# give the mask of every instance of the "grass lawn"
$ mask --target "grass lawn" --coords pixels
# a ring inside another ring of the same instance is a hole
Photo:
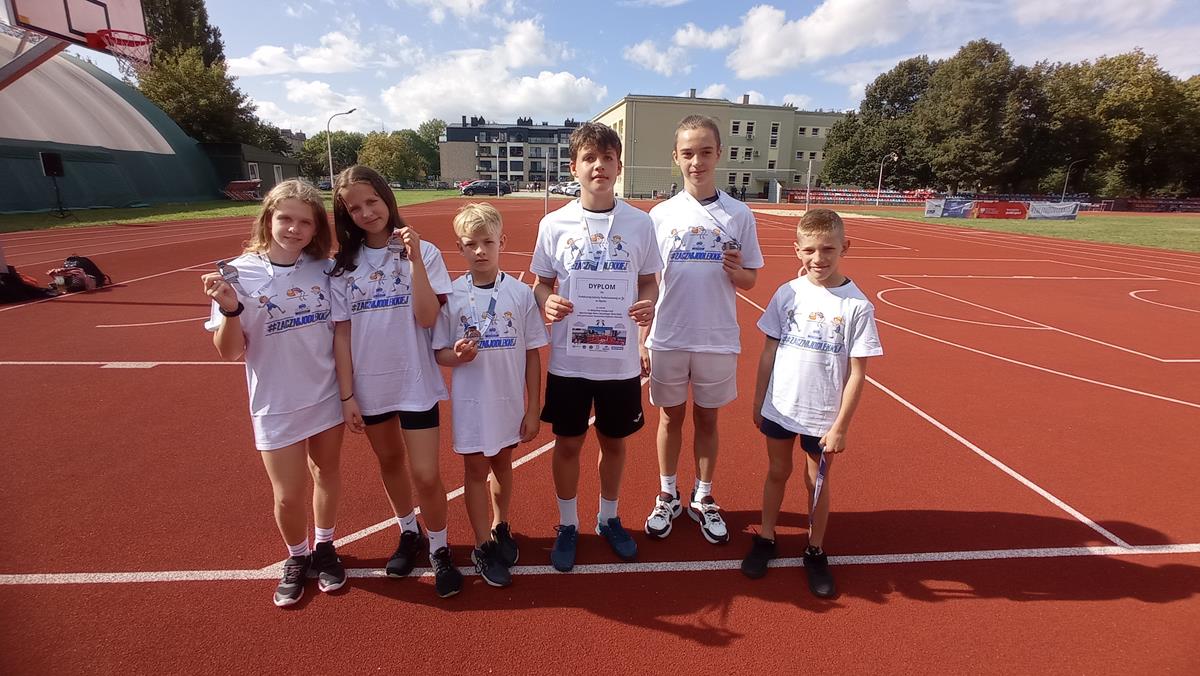
[[[234,202],[226,200],[172,204],[161,204],[138,208],[123,208],[89,209],[69,211],[67,218],[59,218],[49,213],[0,214],[0,233],[29,230],[100,225],[115,223],[142,223],[241,216],[251,218],[259,212],[260,202]],[[458,190],[405,190],[394,192],[398,206],[402,206],[458,196]],[[326,207],[332,210],[332,199],[329,191],[324,191]]]
[[[1133,245],[1200,252],[1200,215],[1150,214],[1099,212],[1082,212],[1076,221],[939,218],[924,218],[921,211],[874,210],[868,207],[838,205],[838,210],[943,225],[951,225],[969,228],[1109,243]]]

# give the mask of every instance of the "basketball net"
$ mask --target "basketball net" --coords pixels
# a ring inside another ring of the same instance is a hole
[[[116,58],[120,72],[127,77],[134,78],[140,75],[150,66],[152,50],[154,39],[146,35],[128,31],[104,29],[87,36],[89,46],[96,48],[106,48]]]

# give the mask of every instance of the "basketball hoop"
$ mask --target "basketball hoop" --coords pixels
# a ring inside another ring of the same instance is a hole
[[[96,49],[106,49],[117,59],[119,68],[122,74],[129,77],[135,77],[141,74],[151,64],[151,53],[154,39],[146,35],[122,30],[103,29],[87,35],[88,45]]]

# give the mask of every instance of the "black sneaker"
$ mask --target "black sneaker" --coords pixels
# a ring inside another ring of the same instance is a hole
[[[435,579],[435,590],[439,597],[447,598],[461,592],[463,576],[453,564],[449,547],[442,547],[432,554],[430,558],[434,571]]]
[[[807,577],[810,590],[814,595],[820,598],[833,598],[836,594],[836,589],[833,577],[828,568],[828,558],[825,552],[817,548],[810,547],[805,550],[803,557],[803,564]]]
[[[471,558],[477,572],[488,585],[496,587],[508,587],[511,583],[511,576],[506,566],[500,559],[497,543],[493,541],[488,541],[477,547],[472,551]]]
[[[491,532],[491,536],[496,545],[497,553],[500,561],[507,567],[511,567],[515,565],[519,558],[519,551],[518,546],[511,533],[508,522],[500,522]]]
[[[283,564],[283,574],[274,594],[273,601],[277,607],[289,606],[299,601],[303,595],[303,589],[311,560],[310,556],[306,555],[301,557],[289,557]]]
[[[427,542],[419,526],[417,531],[403,531],[400,537],[399,544],[386,565],[385,570],[388,577],[404,577],[409,575],[415,567],[419,553]]]
[[[321,592],[326,593],[338,590],[346,583],[347,576],[345,570],[332,542],[319,542],[316,546],[311,559],[311,570],[317,574],[318,588]]]
[[[746,576],[752,579],[762,578],[767,572],[769,561],[777,557],[775,541],[767,539],[755,534],[753,537],[751,550],[742,561],[741,570]]]

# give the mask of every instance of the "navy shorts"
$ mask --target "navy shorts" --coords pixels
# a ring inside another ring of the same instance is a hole
[[[364,425],[376,425],[398,417],[402,429],[409,430],[416,430],[436,428],[440,426],[439,406],[436,402],[433,407],[426,411],[417,412],[405,411],[395,411],[372,415],[363,415]]]
[[[624,438],[644,427],[641,384],[639,376],[623,380],[594,380],[586,378],[560,376],[548,372],[545,400],[540,419],[552,425],[553,433],[559,436],[580,436],[586,433],[593,404],[595,408],[595,426],[598,432],[610,438]]]
[[[807,453],[814,456],[820,456],[823,451],[818,437],[796,433],[786,429],[774,422],[764,417],[760,426],[760,431],[769,438],[780,440],[790,440],[799,437],[800,445],[802,449]]]

